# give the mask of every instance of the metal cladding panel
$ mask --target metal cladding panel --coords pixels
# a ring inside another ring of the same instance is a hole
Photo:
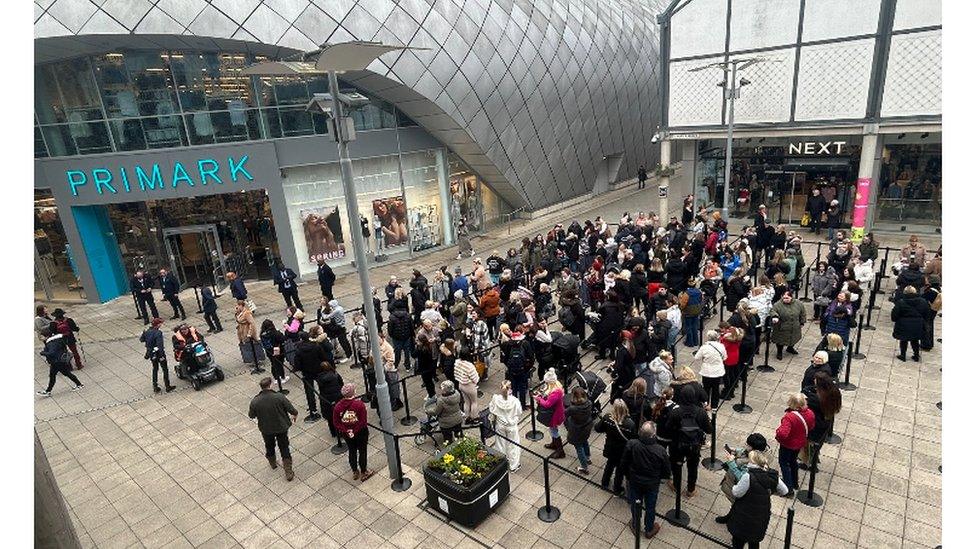
[[[150,47],[168,32],[190,40],[198,37],[242,40],[242,48],[278,46],[283,56],[315,44],[374,39],[431,49],[388,56],[370,66],[369,76],[346,75],[362,88],[392,102],[441,140],[472,166],[493,166],[479,171],[491,187],[513,204],[535,210],[589,191],[595,183],[595,165],[605,155],[623,153],[625,167],[655,163],[659,154],[649,138],[661,123],[658,72],[658,27],[653,18],[666,7],[668,0],[466,0],[145,0],[93,2],[89,0],[44,0],[35,11],[35,38],[46,38],[37,58],[47,61],[67,56],[72,48],[61,48],[47,37],[81,37],[95,32],[127,36],[125,42]],[[217,41],[208,46],[226,48],[230,43]],[[620,178],[631,177],[631,170],[621,170]]]

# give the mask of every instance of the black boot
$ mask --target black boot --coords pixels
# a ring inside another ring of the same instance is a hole
[[[785,350],[789,353],[794,355],[798,355],[798,351],[792,346],[790,346]]]

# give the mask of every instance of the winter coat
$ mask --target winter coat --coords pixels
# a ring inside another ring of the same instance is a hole
[[[367,411],[364,403],[358,398],[343,398],[333,407],[333,424],[337,430],[345,437],[349,438],[349,430],[354,438],[358,433],[367,428]],[[343,422],[343,417],[348,410],[349,413],[348,419],[352,420],[354,415],[354,420],[347,423]]]
[[[390,338],[397,341],[409,341],[413,336],[413,326],[411,317],[404,308],[392,311],[389,317],[387,329]]]
[[[699,375],[704,378],[721,378],[725,373],[725,369],[724,365],[725,361],[728,357],[728,352],[725,346],[719,342],[712,341],[704,343],[694,355],[694,360],[701,360],[701,365]]]
[[[489,402],[488,407],[489,412],[494,415],[499,426],[510,427],[517,427],[522,414],[522,406],[517,397],[510,395],[506,398],[501,394],[495,394]]]
[[[608,301],[601,306],[598,312],[601,314],[601,320],[597,327],[597,343],[603,343],[619,333],[623,326],[626,314],[626,308],[622,303]]]
[[[449,299],[450,295],[450,282],[445,279],[437,280],[436,278],[431,288],[431,299],[438,303],[443,303]]]
[[[240,312],[236,314],[237,328],[237,335],[239,342],[244,342],[248,340],[258,340],[257,328],[251,311],[245,306]]]
[[[794,300],[789,304],[779,301],[773,305],[770,317],[779,321],[772,323],[771,342],[776,345],[793,346],[802,339],[802,328],[806,321],[806,315],[805,308],[799,300]]]
[[[614,384],[623,390],[629,387],[635,378],[636,374],[634,364],[634,359],[627,348],[622,345],[617,348],[613,368],[614,376],[613,374]]]
[[[629,440],[626,444],[621,461],[620,467],[628,479],[630,485],[640,490],[645,491],[657,489],[661,480],[671,478],[670,464],[667,451],[654,436]]]
[[[775,438],[780,445],[790,450],[799,450],[808,442],[808,437],[807,433],[815,427],[815,417],[813,411],[807,407],[799,411],[787,410],[782,417],[780,426],[776,429]],[[806,426],[804,429],[804,422]]]
[[[708,400],[708,396],[701,383],[696,380],[689,381],[676,381],[671,384],[674,391],[674,403],[685,406],[692,405],[703,407]]]
[[[430,417],[437,417],[440,428],[445,429],[449,429],[457,427],[462,423],[463,417],[461,411],[461,400],[460,393],[456,391],[452,391],[446,395],[439,395],[429,406],[425,406],[425,412]]]
[[[610,461],[620,459],[628,441],[636,437],[636,428],[633,420],[629,417],[625,417],[621,423],[616,424],[610,414],[606,414],[597,422],[594,428],[597,432],[606,434],[604,442],[602,455]]]
[[[837,275],[833,268],[829,267],[822,275],[819,271],[815,271],[811,277],[810,290],[813,295],[815,300],[820,296],[830,297],[830,294],[837,283]]]
[[[491,289],[482,295],[479,304],[482,312],[486,318],[495,318],[501,313],[500,302],[500,295],[496,289]]]
[[[648,363],[648,370],[654,374],[654,381],[653,386],[649,387],[653,392],[654,396],[661,397],[665,389],[670,386],[673,380],[673,369],[659,357]]]
[[[344,383],[343,379],[339,373],[331,370],[320,375],[318,379],[318,384],[321,395],[328,403],[334,404],[342,399],[341,393],[341,389]]]
[[[824,334],[834,333],[840,336],[845,343],[849,341],[850,331],[850,321],[853,314],[853,309],[851,305],[847,303],[843,304],[833,300],[824,312],[821,321],[821,332]]]
[[[665,266],[665,282],[670,290],[674,293],[682,290],[686,287],[688,278],[685,263],[679,258],[672,258]]]
[[[737,305],[740,300],[749,296],[750,284],[744,277],[738,277],[730,280],[727,286],[725,298],[725,304],[728,311],[734,312]]]
[[[743,476],[749,479],[744,481],[740,478],[739,482],[748,482],[748,489],[745,494],[735,499],[730,510],[727,525],[728,530],[734,538],[751,543],[759,543],[765,538],[770,520],[771,514],[771,493],[786,489],[776,470],[768,469],[764,470],[753,466],[747,466],[747,470]]]
[[[891,313],[891,319],[894,323],[892,336],[899,341],[907,341],[920,340],[924,337],[925,322],[931,308],[928,302],[922,297],[917,294],[913,296],[906,296],[896,302]]]
[[[311,380],[316,378],[322,371],[321,363],[327,359],[324,350],[317,344],[311,341],[305,341],[298,344],[295,353],[294,363],[295,369],[301,371],[304,378]]]
[[[815,382],[814,381],[815,375],[819,372],[823,372],[829,375],[833,375],[828,362],[820,365],[811,362],[804,372],[801,383],[801,390],[809,387],[813,387]]]
[[[45,340],[44,347],[39,354],[44,357],[50,365],[63,364],[70,364],[70,358],[65,359],[67,348],[67,344],[63,335],[59,334],[55,334]]]
[[[211,314],[215,313],[217,310],[217,304],[212,289],[208,287],[203,287],[201,291],[202,308],[204,313]]]
[[[563,296],[559,300],[560,307],[569,307],[573,314],[573,321],[570,326],[562,326],[565,330],[578,335],[582,338],[585,328],[585,311],[582,306],[581,302],[578,297],[570,299]]]
[[[286,433],[291,426],[292,422],[288,415],[297,416],[298,412],[289,400],[281,393],[268,389],[264,389],[252,399],[249,406],[248,417],[257,420],[260,433],[268,435]]]
[[[592,414],[593,407],[591,401],[587,399],[581,404],[570,404],[565,407],[565,427],[567,432],[566,441],[567,444],[580,445],[586,443],[589,438],[594,425]]]
[[[542,395],[534,396],[538,407],[547,408],[553,408],[552,418],[548,427],[557,427],[563,424],[565,420],[564,393],[562,389],[555,389],[547,395]]]
[[[726,352],[726,357],[724,361],[725,366],[732,367],[737,365],[739,360],[739,352],[741,344],[741,340],[732,340],[722,336],[720,340]]]

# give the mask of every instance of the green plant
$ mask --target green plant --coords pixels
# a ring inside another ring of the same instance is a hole
[[[501,458],[488,452],[484,445],[475,438],[462,437],[439,457],[428,461],[429,469],[437,470],[457,484],[467,487],[482,478],[500,462]]]

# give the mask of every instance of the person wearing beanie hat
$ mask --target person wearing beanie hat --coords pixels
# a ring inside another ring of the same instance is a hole
[[[164,384],[166,392],[170,392],[175,389],[175,386],[171,385],[170,381],[165,349],[163,333],[159,328],[164,322],[161,318],[156,317],[152,319],[150,328],[146,329],[140,336],[140,341],[145,344],[146,351],[145,358],[151,362],[153,368],[152,373],[153,388],[155,393],[161,392],[158,382],[158,377],[159,369],[162,368]]]
[[[552,439],[551,443],[544,445],[548,449],[553,449],[551,457],[556,459],[565,457],[562,440],[560,436],[559,427],[565,421],[564,396],[564,390],[557,377],[555,369],[551,368],[545,372],[543,379],[544,385],[539,392],[534,395],[539,410],[538,413],[540,421],[549,428]]]
[[[272,469],[277,469],[278,465],[275,450],[276,444],[282,456],[282,464],[286,474],[286,481],[294,480],[294,472],[292,468],[292,458],[289,447],[288,431],[291,425],[297,420],[298,412],[284,394],[275,391],[271,388],[272,380],[269,376],[259,381],[260,391],[250,402],[248,413],[248,417],[256,420],[265,443],[267,459]]]
[[[348,445],[348,457],[350,466],[353,472],[353,479],[364,482],[375,473],[367,468],[367,447],[369,432],[367,424],[367,410],[361,399],[355,397],[356,389],[353,383],[345,383],[340,392],[342,398],[333,408],[332,423]]]
[[[731,452],[731,456],[725,463],[725,473],[720,485],[721,491],[732,504],[735,500],[732,489],[746,472],[748,461],[748,455],[750,451],[766,452],[768,448],[768,443],[765,437],[759,433],[752,433],[747,437],[744,448],[728,448]],[[728,514],[714,519],[720,524],[725,524],[728,519]]]

